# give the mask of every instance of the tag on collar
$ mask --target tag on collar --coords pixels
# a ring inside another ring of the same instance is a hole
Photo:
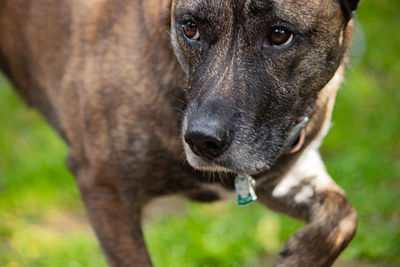
[[[245,206],[251,203],[256,200],[257,200],[257,197],[255,193],[255,181],[250,175],[246,174],[238,174],[235,179],[235,187],[237,195],[237,205],[240,206]]]

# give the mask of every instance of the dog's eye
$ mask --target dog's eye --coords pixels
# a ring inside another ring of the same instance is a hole
[[[200,38],[200,34],[196,23],[192,21],[188,21],[182,25],[184,34],[188,39],[193,40],[197,40]]]
[[[294,36],[290,31],[280,28],[273,28],[271,32],[268,37],[264,40],[264,46],[268,45],[277,46],[285,46],[289,45],[292,41]]]

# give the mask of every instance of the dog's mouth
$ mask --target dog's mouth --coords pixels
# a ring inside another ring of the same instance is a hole
[[[293,154],[300,151],[304,143],[306,135],[305,128],[310,119],[306,117],[299,118],[299,123],[292,128],[287,135],[286,140],[279,150],[275,153],[275,157],[263,161],[253,155],[255,153],[249,153],[245,154],[241,153],[235,154],[229,151],[218,157],[210,159],[210,158],[198,152],[188,140],[184,141],[185,152],[188,163],[195,168],[200,170],[214,172],[224,172],[254,175],[258,175],[267,171],[273,166],[273,164],[280,156]],[[231,150],[241,150],[232,148]],[[253,164],[248,164],[249,160]],[[243,144],[247,146],[250,144]]]

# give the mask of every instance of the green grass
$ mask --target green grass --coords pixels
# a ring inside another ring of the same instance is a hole
[[[93,236],[83,227],[79,223],[84,220],[83,208],[72,175],[65,169],[64,158],[67,150],[65,146],[35,110],[28,110],[7,83],[2,78],[0,85],[0,211],[0,266],[79,266],[78,262],[84,266],[100,266],[99,262],[104,264],[100,250]]]
[[[385,261],[400,265],[400,31],[400,2],[396,0],[362,1],[357,17],[364,30],[366,49],[364,54],[362,38],[356,38],[352,60],[354,64],[349,67],[346,81],[339,92],[333,118],[334,124],[321,149],[330,174],[344,188],[359,214],[359,225],[356,237],[343,254],[341,259],[352,260]],[[88,226],[73,177],[65,168],[66,147],[36,111],[27,108],[4,80],[0,80],[0,266],[106,266],[98,244]],[[146,224],[145,235],[153,261],[158,266],[261,266],[268,255],[276,255],[286,238],[299,227],[301,223],[273,213],[258,205],[253,205],[247,208],[237,208],[233,200],[213,205],[202,205],[185,202],[185,213],[167,214]]]

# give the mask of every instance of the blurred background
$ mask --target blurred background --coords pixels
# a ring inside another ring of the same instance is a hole
[[[321,152],[331,175],[346,192],[359,214],[359,225],[356,237],[342,255],[337,266],[400,266],[400,0],[366,1],[360,3],[356,18],[358,24],[346,80],[338,94],[333,117],[334,124],[323,144]],[[0,78],[0,266],[16,267],[21,266],[106,266],[101,250],[88,224],[76,185],[72,176],[65,167],[66,146],[35,111],[27,108],[4,78]],[[279,252],[284,242],[302,223],[269,211],[257,204],[244,208],[237,208],[232,200],[204,205],[187,202],[172,205],[174,212],[157,212],[159,216],[151,216],[145,227],[145,236],[155,266],[268,266],[270,262]]]

